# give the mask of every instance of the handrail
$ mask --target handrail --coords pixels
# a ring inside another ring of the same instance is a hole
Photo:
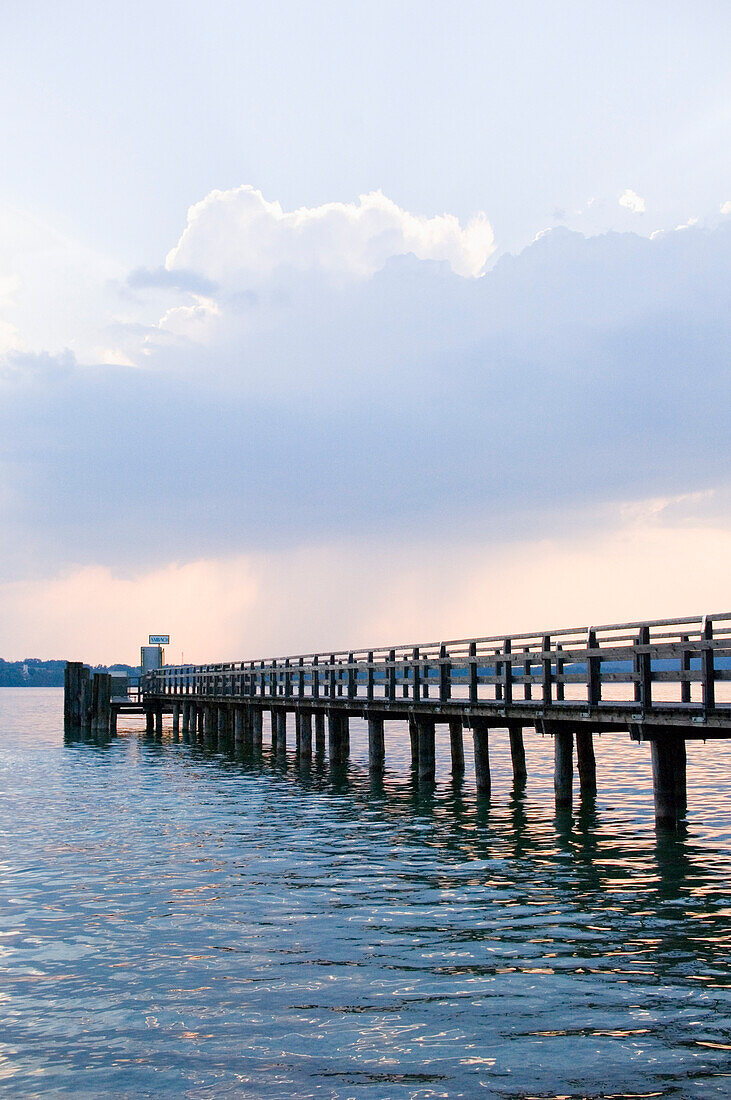
[[[470,705],[486,703],[504,707],[523,704],[546,707],[565,703],[565,685],[584,685],[586,706],[600,706],[605,683],[633,684],[631,704],[643,712],[653,707],[652,685],[661,682],[680,684],[680,706],[715,709],[715,682],[731,679],[731,660],[721,669],[716,658],[731,659],[731,611],[717,614],[438,642],[198,665],[166,666],[145,676],[145,693],[284,701],[341,699],[356,702],[434,706],[434,702]],[[693,683],[701,684],[701,700],[691,701]]]

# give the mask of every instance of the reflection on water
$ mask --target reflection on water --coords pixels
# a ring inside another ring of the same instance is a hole
[[[62,743],[60,692],[0,690],[2,921],[0,944],[0,1079],[7,1095],[308,1097],[727,1096],[731,1093],[730,950],[731,750],[720,744],[689,748],[689,815],[685,834],[657,834],[653,826],[649,750],[619,735],[597,739],[598,795],[558,814],[552,805],[552,742],[526,734],[528,785],[513,790],[507,733],[492,733],[493,796],[477,799],[470,768],[462,784],[448,776],[449,738],[439,727],[437,788],[422,798],[408,766],[408,733],[397,724],[386,724],[387,774],[381,782],[368,778],[366,728],[353,722],[350,765],[333,773],[322,759],[301,770],[292,758],[239,761],[186,745],[150,740],[132,723],[110,744]]]

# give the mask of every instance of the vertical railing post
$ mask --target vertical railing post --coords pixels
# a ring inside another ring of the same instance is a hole
[[[588,629],[586,642],[587,654],[587,703],[591,706],[597,705],[601,698],[601,661],[599,657],[591,655],[588,651],[597,649],[596,631],[592,628]]]
[[[701,650],[701,668],[702,700],[704,709],[709,710],[715,708],[715,681],[714,656],[712,647],[713,631],[712,620],[707,616],[703,617],[701,632],[701,640],[704,644]]]
[[[565,661],[561,654],[563,648],[561,643],[557,643],[556,648],[556,702],[563,702],[565,699],[565,684],[562,678],[564,674]]]
[[[266,695],[266,680],[265,663],[263,659],[260,663],[260,693],[263,699]]]
[[[504,642],[503,651],[505,658],[503,672],[503,682],[504,702],[507,707],[513,704],[513,684],[512,661],[512,646],[510,638],[506,638]]]
[[[311,674],[312,678],[312,685],[311,689],[313,698],[318,699],[320,694],[319,673],[318,667],[319,661],[318,655],[316,653],[312,659],[312,666],[313,666]]]
[[[640,649],[648,649],[650,642],[650,629],[648,625],[642,625],[639,629],[635,644],[638,650],[634,659],[636,680],[635,685],[635,700],[644,711],[652,706],[652,682],[651,657],[649,651],[640,653]]]
[[[304,658],[300,657],[298,661],[298,695],[300,699],[304,697],[305,693],[305,678],[303,666],[304,666]]]
[[[278,664],[276,659],[273,659],[271,664],[270,673],[270,695],[274,701],[277,699],[278,693]]]
[[[451,697],[451,664],[448,659],[446,645],[442,643],[439,649],[439,697],[441,702],[447,702]]]
[[[498,702],[502,701],[503,697],[502,670],[502,662],[497,659],[499,655],[499,650],[495,650],[495,654],[494,673],[496,681],[495,686],[495,701]]]
[[[387,673],[387,698],[389,702],[395,702],[396,694],[396,654],[394,649],[389,650]]]
[[[356,697],[357,681],[357,669],[354,667],[355,661],[353,652],[349,652],[348,657],[347,688],[347,697],[351,700]]]
[[[419,659],[420,659],[420,652],[418,647],[414,647],[412,652],[413,686],[412,698],[414,703],[419,703],[421,696],[421,679]]]
[[[373,651],[369,651],[367,655],[367,661],[368,665],[367,672],[367,685],[366,692],[368,702],[372,701],[374,697],[374,670],[373,666],[374,656]]]
[[[681,703],[687,704],[691,702],[691,683],[687,680],[681,680]],[[691,658],[690,653],[687,649],[683,649],[681,656],[680,663],[681,672],[685,673],[689,673],[691,669]],[[688,635],[682,635],[681,642],[688,643]]]
[[[551,639],[549,635],[542,636],[542,698],[544,706],[550,706],[552,703],[552,662],[550,653]]]
[[[469,662],[468,669],[468,682],[469,700],[471,704],[477,704],[478,700],[477,650],[476,641],[469,642],[468,657]]]
[[[334,701],[336,694],[336,668],[335,655],[331,653],[330,660],[329,689],[329,694],[331,701]]]
[[[284,694],[285,698],[289,698],[291,695],[291,663],[289,658],[285,658],[284,686]]]

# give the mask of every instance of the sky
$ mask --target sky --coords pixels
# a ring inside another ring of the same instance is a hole
[[[730,610],[731,464],[728,361],[731,248],[731,76],[728,65],[731,9],[722,2],[333,2],[86,3],[4,0],[0,25],[0,655],[132,662],[148,633],[171,633],[168,660],[214,661]]]

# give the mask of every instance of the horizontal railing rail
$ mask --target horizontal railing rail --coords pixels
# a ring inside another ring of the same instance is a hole
[[[594,706],[630,703],[638,712],[671,705],[707,711],[718,708],[716,684],[731,680],[731,612],[712,615],[576,628],[345,651],[336,651],[203,665],[166,666],[145,675],[142,687],[146,695],[249,699],[273,705],[335,703],[430,706],[437,704],[548,707],[576,702]],[[653,688],[657,685],[675,685],[676,698],[657,699]]]

